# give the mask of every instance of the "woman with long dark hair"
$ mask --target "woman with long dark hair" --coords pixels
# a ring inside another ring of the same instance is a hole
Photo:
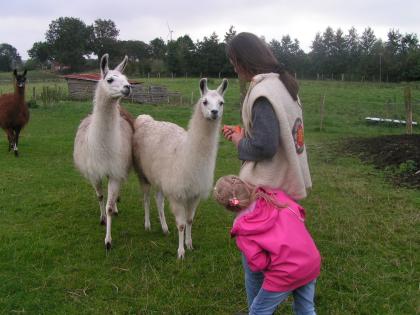
[[[254,186],[280,190],[296,201],[305,198],[312,185],[307,159],[306,150],[304,141],[302,108],[298,95],[298,85],[294,77],[290,75],[278,61],[264,41],[250,33],[239,33],[227,44],[227,55],[240,79],[250,82],[248,90],[242,105],[241,111],[243,127],[239,129],[232,126],[226,126],[223,130],[224,137],[233,142],[237,148],[242,165],[239,176],[242,180]],[[280,292],[266,292],[262,286],[264,277],[262,272],[251,271],[246,256],[242,256],[245,273],[245,282],[250,314],[273,314],[261,310],[270,308],[274,311],[280,301],[272,294]],[[308,303],[304,306],[295,304],[295,312],[305,311],[305,314],[315,314],[313,300],[315,281],[307,296]]]

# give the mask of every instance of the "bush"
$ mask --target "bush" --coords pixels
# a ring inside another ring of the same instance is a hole
[[[31,99],[31,100],[27,102],[27,106],[30,108],[37,108],[39,107],[35,99]]]
[[[56,86],[52,87],[48,86],[43,86],[43,88],[40,96],[43,106],[51,105],[52,103],[67,99],[67,94],[63,91],[62,87]]]

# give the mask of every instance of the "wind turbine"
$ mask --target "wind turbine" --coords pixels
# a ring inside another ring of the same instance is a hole
[[[175,31],[171,30],[171,29],[168,22],[167,23],[168,31],[167,40],[169,36],[170,40],[171,42],[172,40],[172,33]]]

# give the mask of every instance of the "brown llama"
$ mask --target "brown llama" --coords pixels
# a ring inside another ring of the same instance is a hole
[[[7,135],[9,144],[8,148],[9,152],[13,148],[15,156],[18,157],[18,147],[19,135],[21,131],[28,122],[29,120],[29,112],[27,104],[25,102],[25,86],[27,69],[25,69],[23,74],[18,74],[16,68],[13,73],[14,75],[14,93],[6,94],[0,96],[0,127],[5,130]]]

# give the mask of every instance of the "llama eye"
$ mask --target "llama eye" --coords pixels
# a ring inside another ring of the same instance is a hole
[[[207,102],[209,101],[205,100],[203,101],[203,105],[207,106],[206,105],[209,103]]]
[[[111,83],[115,80],[112,78],[111,78],[107,79],[108,84],[109,83]]]
[[[225,105],[223,104],[225,103],[221,101],[219,104],[221,106]]]

